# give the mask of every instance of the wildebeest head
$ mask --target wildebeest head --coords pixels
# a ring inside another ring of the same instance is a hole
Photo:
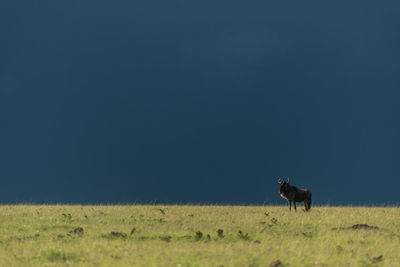
[[[280,183],[279,192],[281,194],[285,194],[287,191],[288,193],[290,180],[289,177],[287,181],[281,181],[279,178],[278,180],[279,185]]]

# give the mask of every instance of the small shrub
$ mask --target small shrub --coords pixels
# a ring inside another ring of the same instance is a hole
[[[195,237],[196,240],[198,240],[202,239],[203,235],[203,234],[201,231],[197,231]]]
[[[84,233],[84,231],[82,227],[78,227],[74,229],[69,232],[71,234],[75,234],[79,236],[82,236]]]
[[[249,238],[248,233],[245,233],[245,234],[240,230],[239,229],[238,234],[239,238],[246,240],[250,240],[250,236]]]
[[[133,227],[129,235],[130,238],[132,235],[133,235],[136,230],[136,229],[137,228]]]
[[[220,238],[224,238],[223,229],[218,229],[217,232],[218,237]]]
[[[70,221],[72,219],[72,215],[69,213],[67,214],[63,213],[62,216],[63,216],[65,220]]]
[[[50,250],[42,252],[41,257],[47,260],[52,262],[61,261],[67,261],[67,256],[65,252],[53,250]]]
[[[381,256],[373,257],[371,260],[371,261],[374,265],[375,264],[379,262],[383,261],[383,255],[379,255]]]
[[[122,256],[118,255],[111,255],[111,258],[115,260],[119,260],[122,259]]]
[[[161,209],[157,209],[164,215],[166,214],[165,211],[166,210],[164,210],[160,208]]]
[[[159,239],[166,242],[170,242],[172,237],[168,235],[169,236],[162,236],[158,237],[161,238]]]
[[[103,238],[112,239],[117,239],[122,238],[120,239],[125,239],[127,238],[127,234],[120,232],[109,232],[111,233],[103,234],[102,236]]]

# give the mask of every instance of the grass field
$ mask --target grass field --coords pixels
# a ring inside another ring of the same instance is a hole
[[[251,266],[267,266],[279,259],[284,266],[400,266],[400,209],[383,207],[313,207],[310,212],[303,212],[300,206],[297,212],[290,212],[287,206],[188,206],[184,205],[168,206],[139,205],[125,206],[63,206],[11,205],[0,207],[0,266]]]

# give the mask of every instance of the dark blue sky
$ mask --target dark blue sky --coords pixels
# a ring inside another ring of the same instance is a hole
[[[77,203],[163,202],[174,203],[285,203],[278,195],[277,177],[290,177],[294,184],[311,189],[316,203],[349,204],[399,203],[400,171],[400,89],[400,4],[396,1],[245,1],[70,1],[1,1],[0,9],[0,202]]]

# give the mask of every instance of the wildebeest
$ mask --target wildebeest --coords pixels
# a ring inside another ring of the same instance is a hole
[[[278,182],[280,185],[279,190],[279,194],[288,201],[289,205],[289,209],[291,210],[291,202],[293,202],[294,208],[296,211],[296,202],[304,202],[305,208],[306,212],[307,211],[311,208],[311,196],[312,196],[311,192],[307,189],[299,189],[296,187],[289,184],[290,183],[290,179],[289,178],[287,182],[279,180],[278,178]]]

